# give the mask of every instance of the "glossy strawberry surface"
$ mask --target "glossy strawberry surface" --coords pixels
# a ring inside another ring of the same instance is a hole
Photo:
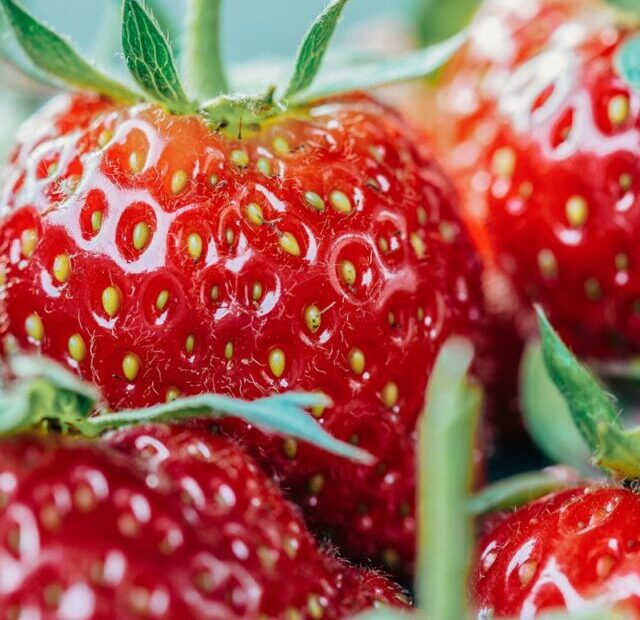
[[[475,44],[450,69],[456,74],[442,86],[440,105],[446,115],[457,100],[461,113],[446,140],[458,142],[450,162],[461,169],[467,197],[466,206],[489,261],[496,264],[512,288],[497,292],[502,309],[517,315],[525,334],[530,330],[526,309],[532,301],[541,302],[566,340],[582,355],[615,357],[637,352],[640,347],[640,282],[635,275],[640,257],[637,246],[640,170],[640,94],[628,87],[616,70],[615,59],[623,44],[638,31],[634,23],[624,22],[601,3],[538,2],[522,29],[513,28],[513,14],[529,8],[496,10],[500,3],[488,3],[495,9],[477,18]],[[512,33],[501,48],[506,58],[477,59],[477,40],[488,40],[490,32]]]
[[[510,616],[526,619],[536,617],[540,611],[556,608],[577,612],[592,609],[596,605],[619,604],[635,618],[640,618],[640,496],[625,488],[596,487],[578,488],[550,495],[507,515],[479,541],[477,561],[472,574],[474,596],[482,618],[491,611],[497,616]]]
[[[227,440],[203,432],[156,427],[110,438],[117,451],[103,445],[30,437],[4,440],[0,454],[0,612],[3,618],[73,618],[77,620],[155,618],[175,619],[342,618],[372,606],[375,600],[402,606],[408,603],[382,576],[360,580],[360,573],[316,549],[297,514],[242,451]],[[204,487],[202,473],[207,465],[212,473]],[[361,583],[360,593],[343,583]]]
[[[0,256],[5,278],[3,330],[22,346],[34,347],[72,367],[99,386],[113,408],[147,405],[185,394],[213,391],[249,398],[291,389],[321,390],[331,397],[336,406],[314,414],[335,436],[358,444],[380,458],[377,467],[358,467],[289,440],[269,438],[240,424],[228,425],[269,466],[317,524],[331,532],[338,543],[357,557],[384,557],[388,564],[409,570],[414,555],[414,431],[431,365],[442,342],[451,332],[475,336],[481,320],[480,267],[455,212],[455,194],[418,134],[388,109],[364,96],[327,102],[265,123],[233,138],[210,131],[199,117],[174,117],[153,106],[119,107],[100,100],[80,97],[57,99],[21,130],[2,200],[5,215],[0,230]]]

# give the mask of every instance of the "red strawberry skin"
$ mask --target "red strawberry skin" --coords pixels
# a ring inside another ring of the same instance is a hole
[[[268,122],[258,131],[247,130],[241,140],[214,134],[197,117],[170,117],[157,108],[145,106],[130,109],[83,97],[58,99],[22,130],[2,202],[7,214],[0,229],[0,262],[5,270],[4,333],[69,365],[98,385],[113,408],[147,405],[183,394],[213,391],[251,398],[289,389],[321,390],[332,397],[335,407],[315,413],[329,432],[373,452],[381,460],[376,468],[359,467],[290,441],[269,438],[242,425],[227,425],[274,471],[318,526],[326,528],[347,551],[360,558],[386,557],[387,563],[409,571],[414,553],[414,431],[430,370],[442,341],[453,332],[476,337],[481,323],[480,266],[454,211],[455,194],[417,133],[390,110],[364,96],[353,96]]]
[[[628,87],[615,69],[615,56],[638,28],[618,23],[612,13],[597,3],[572,3],[542,2],[538,15],[507,41],[514,51],[509,62],[485,62],[483,74],[470,52],[456,63],[461,71],[442,87],[441,100],[452,102],[474,91],[474,83],[481,94],[474,102],[473,112],[459,118],[450,137],[459,141],[454,154],[463,164],[469,214],[485,239],[485,251],[511,283],[513,295],[499,300],[503,307],[515,312],[534,301],[542,304],[564,337],[580,354],[598,357],[616,357],[636,353],[640,348],[640,280],[635,276],[640,256],[637,246],[640,137],[640,95]],[[498,23],[506,33],[513,11],[479,18],[475,29],[478,35]],[[527,334],[534,323],[526,322],[521,326]]]
[[[588,610],[587,598],[606,604],[619,603],[636,618],[640,618],[640,592],[637,585],[640,574],[640,542],[638,538],[640,522],[640,496],[623,488],[599,487],[581,487],[547,496],[508,515],[479,541],[477,561],[472,575],[475,600],[482,613],[491,610],[498,616],[532,618],[542,611],[557,608],[578,612]]]
[[[405,597],[381,576],[375,586],[363,582],[361,593],[344,587],[343,581],[354,571],[345,564],[324,556],[315,546],[297,514],[242,451],[227,440],[203,432],[156,427],[112,437],[113,450],[104,445],[65,442],[49,438],[24,437],[3,442],[0,457],[1,506],[0,511],[0,613],[3,618],[19,618],[23,614],[45,619],[67,618],[128,620],[142,617],[172,619],[342,618],[372,606],[375,601],[406,607]],[[212,475],[201,488],[206,468]],[[168,475],[171,469],[179,476],[175,479]]]

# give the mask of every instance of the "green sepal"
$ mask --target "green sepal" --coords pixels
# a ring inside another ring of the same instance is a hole
[[[486,487],[471,497],[467,503],[468,512],[476,517],[494,512],[516,508],[553,492],[577,486],[583,480],[578,473],[567,468],[560,467],[520,474],[501,480]]]
[[[473,537],[471,519],[466,509],[472,479],[474,446],[482,399],[481,389],[470,382],[468,375],[474,352],[470,342],[460,338],[452,338],[443,345],[432,372],[428,388],[425,410],[418,423],[418,540],[416,593],[419,604],[429,618],[464,618],[467,613],[466,589]]]
[[[268,93],[263,97],[256,97],[237,95],[223,95],[205,102],[202,106],[200,112],[207,124],[215,131],[223,130],[234,137],[242,138],[242,131],[258,128],[263,121],[275,116],[283,111],[282,107],[272,101],[272,93]]]
[[[138,96],[122,85],[108,77],[93,67],[83,59],[70,43],[38,20],[12,0],[0,0],[12,29],[22,49],[37,68],[75,88],[97,92],[115,100],[129,103],[137,100]]]
[[[171,111],[178,113],[187,113],[196,111],[194,105],[190,103],[181,84],[174,55],[169,42],[150,10],[139,0],[124,0],[122,32],[122,45],[125,60],[134,79],[150,99],[167,106]]]
[[[397,609],[381,607],[358,615],[351,618],[350,620],[423,620],[419,614],[415,612],[403,612]]]
[[[640,16],[640,4],[638,4],[637,0],[604,0],[609,4],[618,9],[620,9],[632,15]]]
[[[640,89],[640,37],[634,37],[625,42],[622,47],[618,52],[615,58],[615,66],[618,73],[629,86],[634,89]]]
[[[454,35],[468,26],[475,12],[480,5],[480,0],[450,0],[446,2],[439,0],[416,0],[416,18],[418,38],[421,46],[432,44]]]
[[[540,308],[536,308],[545,363],[550,376],[564,397],[566,401],[576,426],[593,452],[593,460],[596,465],[609,470],[620,477],[640,478],[640,429],[625,430],[620,421],[617,410],[610,396],[603,390],[595,376],[575,358],[552,327]]]
[[[444,64],[463,44],[467,39],[467,33],[463,32],[441,43],[416,51],[390,58],[380,58],[369,61],[360,61],[355,64],[342,65],[320,73],[309,87],[286,99],[286,103],[292,105],[304,105],[316,100],[342,93],[360,90],[366,90],[405,81],[424,78]]]
[[[551,379],[545,365],[539,340],[528,342],[521,361],[519,387],[520,407],[527,430],[541,450],[553,461],[571,466],[589,475],[594,471],[590,464],[592,453],[575,424],[564,398]]]
[[[315,20],[306,34],[298,52],[294,67],[294,71],[291,77],[282,97],[286,101],[291,100],[299,93],[308,89],[316,77],[334,33],[338,22],[348,0],[333,0],[330,4]]]

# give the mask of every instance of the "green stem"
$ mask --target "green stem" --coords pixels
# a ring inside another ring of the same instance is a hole
[[[192,89],[196,98],[201,101],[230,92],[225,70],[222,60],[220,28],[222,0],[189,0],[187,12],[187,29],[188,35],[186,53],[187,75]]]

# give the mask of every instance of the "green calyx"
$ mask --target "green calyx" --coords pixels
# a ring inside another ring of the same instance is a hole
[[[607,470],[618,478],[640,479],[640,429],[625,429],[620,420],[618,410],[611,396],[605,392],[599,382],[590,370],[579,362],[562,341],[540,308],[536,308],[538,319],[544,361],[550,377],[564,398],[576,426],[592,452],[594,464]]]
[[[305,410],[315,407],[327,407],[331,404],[327,397],[318,393],[286,393],[249,401],[216,394],[206,394],[178,399],[172,402],[143,409],[110,413],[99,413],[100,396],[97,391],[54,362],[35,356],[17,356],[11,359],[11,371],[16,381],[0,391],[0,438],[32,430],[51,432],[94,438],[110,430],[147,423],[172,422],[194,419],[218,419],[224,417],[236,417],[266,432],[276,433],[309,443],[334,454],[369,466],[376,461],[368,452],[334,438]]]
[[[221,57],[219,29],[221,18],[221,0],[188,0],[187,22],[188,32],[185,59],[187,88],[181,77],[178,63],[171,44],[150,8],[141,0],[123,0],[121,43],[123,56],[137,89],[121,84],[85,61],[69,42],[33,16],[14,0],[0,0],[1,5],[18,42],[35,67],[55,80],[73,88],[95,92],[119,102],[148,101],[162,106],[174,114],[201,114],[214,129],[240,133],[243,127],[258,127],[261,121],[328,96],[424,77],[435,70],[451,56],[465,40],[464,34],[434,46],[396,58],[360,58],[333,68],[323,66],[327,50],[348,0],[332,0],[312,24],[302,41],[290,76],[280,84],[275,84],[264,93],[236,93],[230,84]]]

